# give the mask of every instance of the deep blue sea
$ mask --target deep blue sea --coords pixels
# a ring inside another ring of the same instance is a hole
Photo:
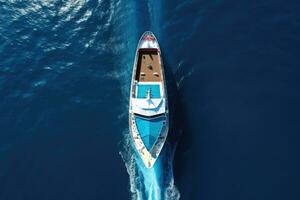
[[[195,200],[300,200],[300,195],[300,5],[300,1],[260,0],[245,1],[221,0],[194,0],[188,1],[168,0],[0,0],[0,200],[121,200],[125,199],[156,200],[172,199]],[[128,127],[128,101],[130,81],[136,45],[141,34],[150,29],[159,40],[166,69],[170,102],[173,114],[169,138],[160,158],[152,170],[146,170],[132,148]]]

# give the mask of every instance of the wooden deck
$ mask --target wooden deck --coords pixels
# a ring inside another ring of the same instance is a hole
[[[141,50],[139,53],[138,63],[137,64],[136,77],[135,77],[137,81],[142,82],[161,82],[163,78],[161,72],[160,56],[158,54],[157,50]]]

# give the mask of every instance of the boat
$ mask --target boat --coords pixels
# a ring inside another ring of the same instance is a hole
[[[141,159],[147,168],[152,168],[158,158],[167,138],[169,127],[169,121],[168,100],[166,82],[160,47],[156,38],[152,32],[146,31],[140,38],[136,51],[132,75],[129,105],[129,124],[130,134],[135,148]]]

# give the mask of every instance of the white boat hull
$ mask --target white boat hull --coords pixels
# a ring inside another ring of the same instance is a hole
[[[168,98],[164,71],[159,44],[152,32],[145,32],[140,39],[136,52],[132,75],[129,106],[129,127],[133,142],[138,154],[147,168],[153,167],[165,143],[168,134],[169,126]]]

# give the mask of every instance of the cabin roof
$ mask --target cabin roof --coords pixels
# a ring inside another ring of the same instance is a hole
[[[160,57],[157,49],[151,50],[146,50],[140,49],[139,51],[139,55],[138,59],[137,68],[136,80],[140,82],[160,82],[162,81],[162,77],[161,64]]]

